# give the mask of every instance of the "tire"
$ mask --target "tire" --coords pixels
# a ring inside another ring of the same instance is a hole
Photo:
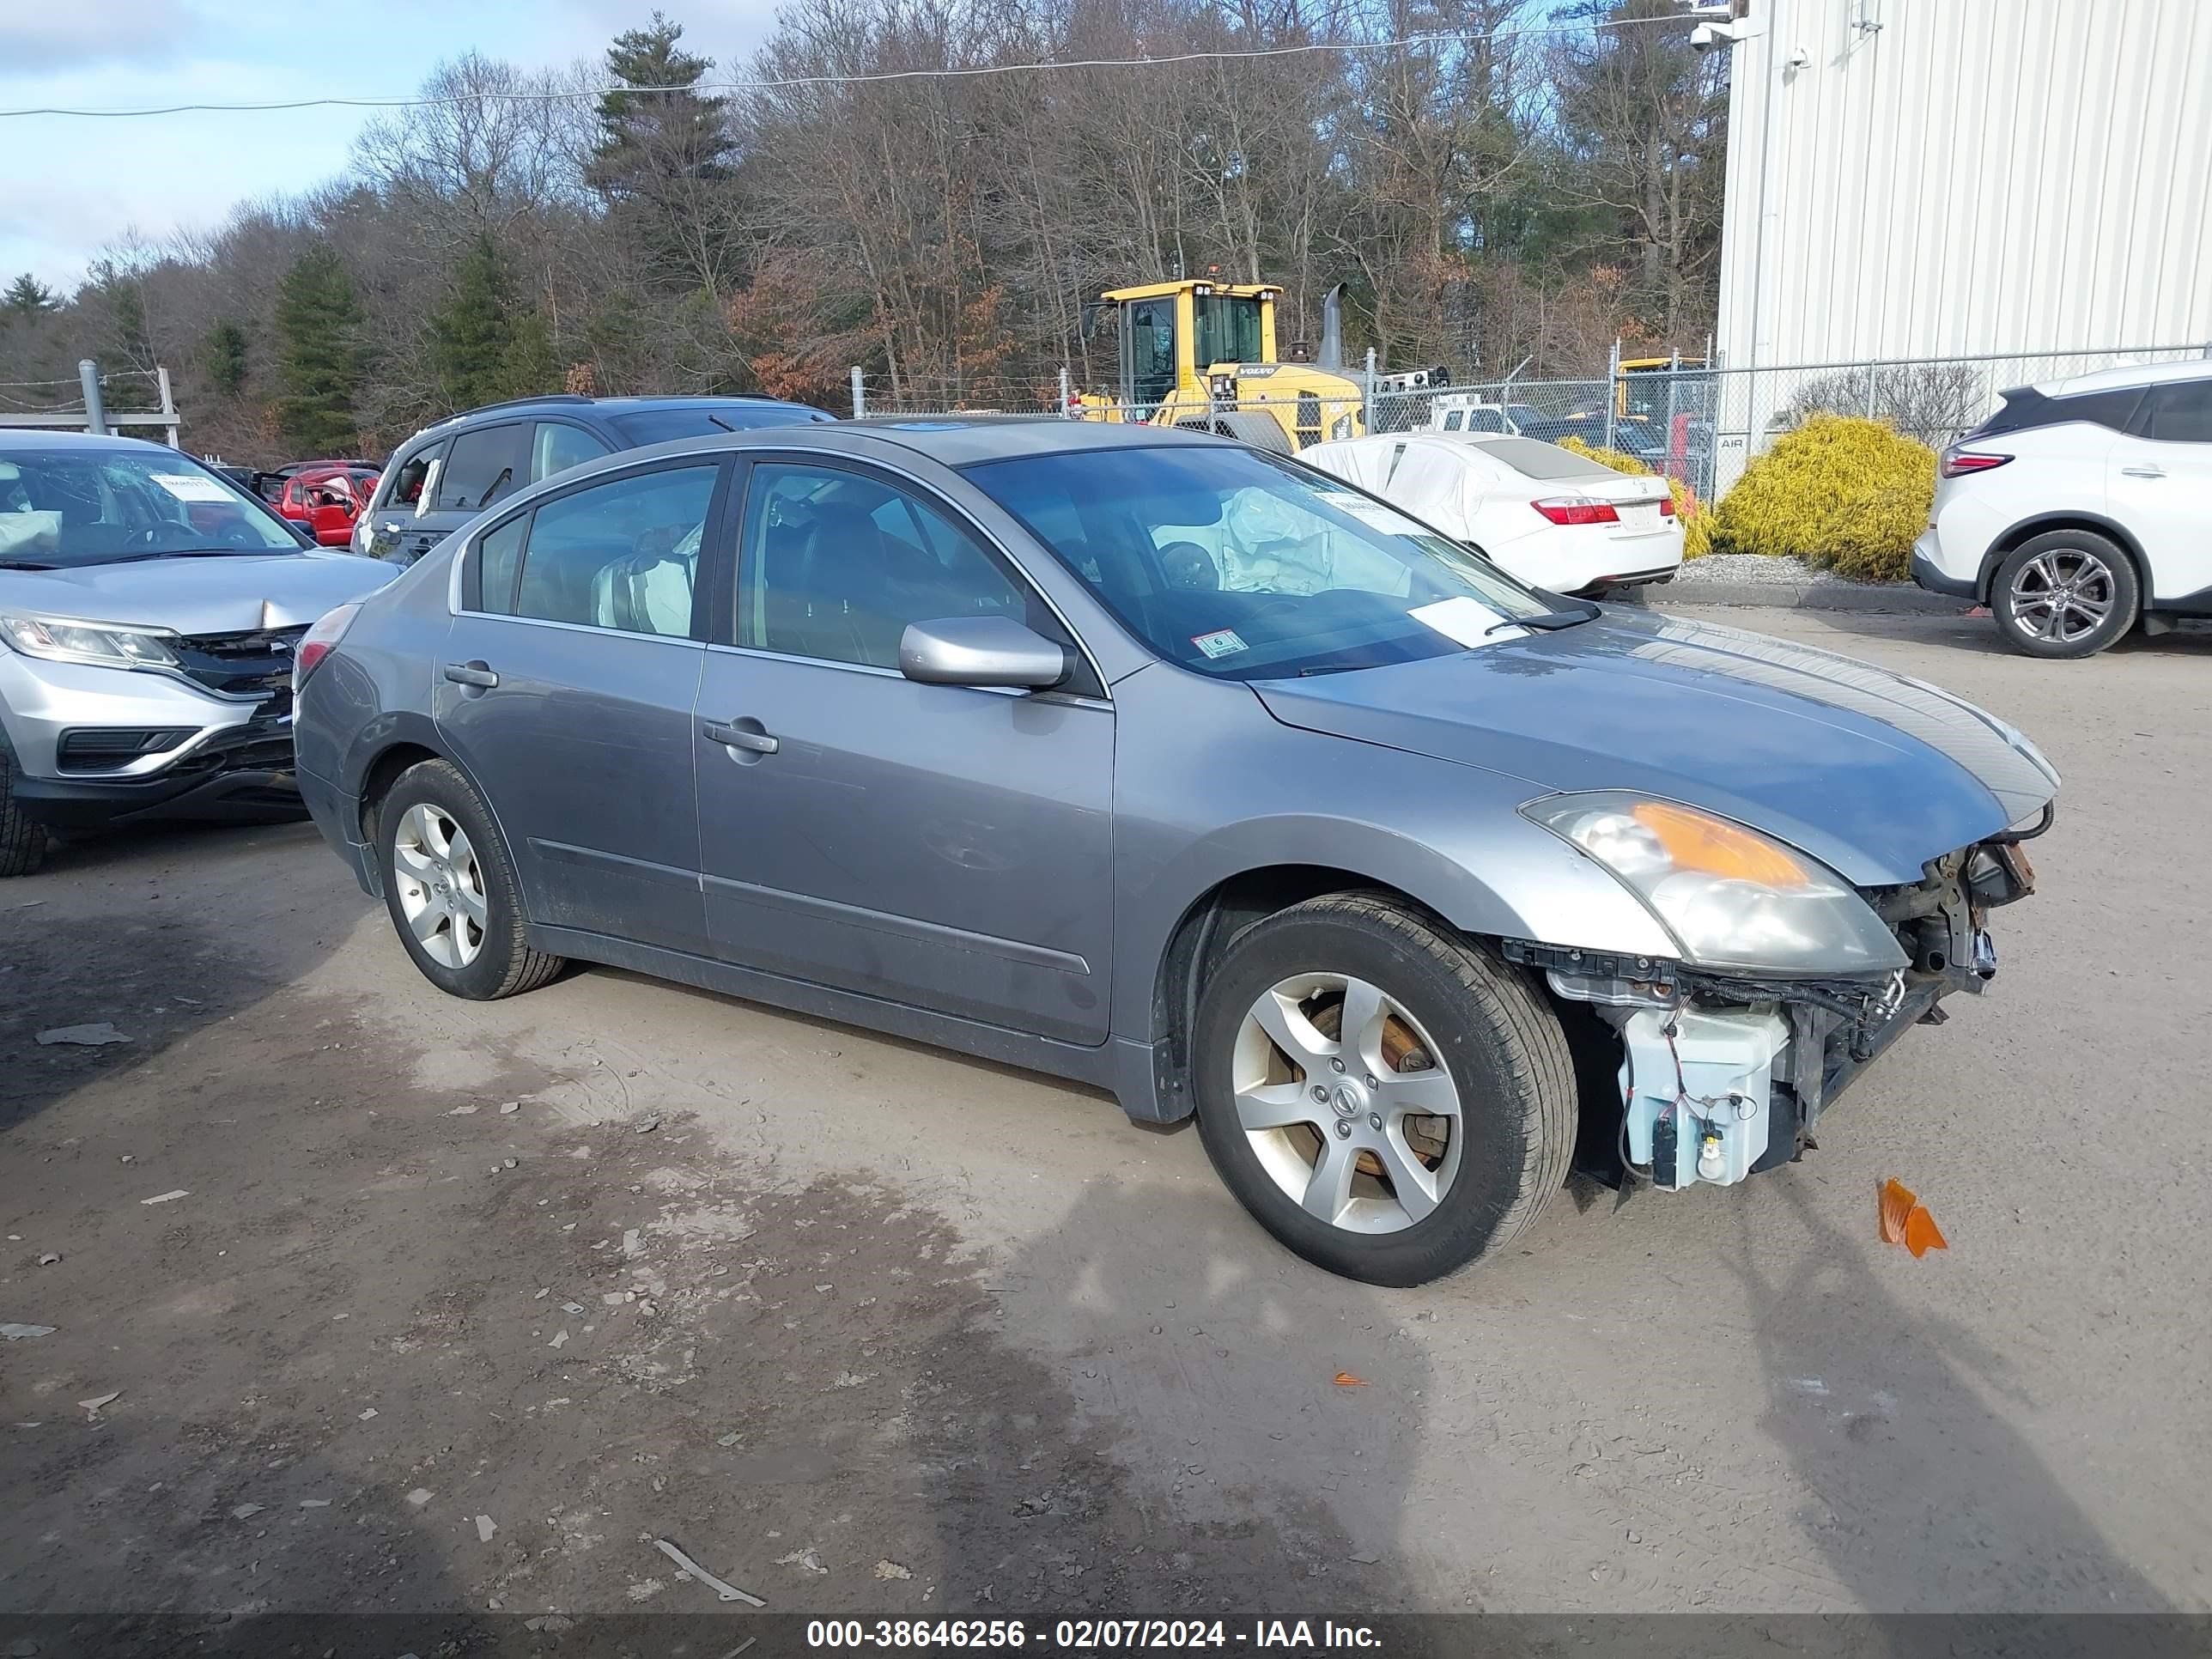
[[[15,758],[4,743],[0,743],[0,879],[33,874],[41,866],[50,843],[46,827],[25,815],[13,796]]]
[[[471,1000],[495,1000],[535,989],[551,981],[564,965],[563,959],[531,948],[526,942],[525,910],[511,856],[482,798],[466,777],[447,762],[429,759],[404,771],[382,799],[375,816],[377,847],[387,909],[402,945],[426,979],[448,994]]]
[[[2087,531],[2054,530],[2031,538],[2002,561],[1991,580],[1990,604],[2002,638],[2010,648],[2032,656],[2058,660],[2087,658],[2108,647],[2134,629],[2141,611],[2141,582],[2131,557],[2118,544],[2104,535]]]
[[[1269,1233],[1307,1261],[1348,1278],[1390,1287],[1417,1285],[1458,1270],[1519,1237],[1565,1182],[1577,1125],[1571,1054],[1557,1019],[1522,978],[1403,904],[1379,895],[1344,894],[1305,902],[1252,926],[1234,942],[1202,993],[1192,1041],[1198,1129],[1208,1155],[1229,1189]],[[1311,1044],[1340,1035],[1345,1002],[1358,986],[1379,993],[1382,1016],[1366,1024],[1352,1050]],[[1276,1024],[1303,1047],[1304,1079],[1291,1082],[1292,1049],[1273,1040]],[[1441,1115],[1417,1109],[1440,1102],[1447,1091],[1456,1098],[1447,1135],[1437,1130]],[[1322,1179],[1326,1170],[1353,1169],[1338,1182]],[[1316,1076],[1330,1098],[1312,1101]],[[1408,1152],[1423,1165],[1402,1176]]]

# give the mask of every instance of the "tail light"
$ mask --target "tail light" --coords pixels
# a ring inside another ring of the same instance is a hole
[[[2008,454],[1976,451],[1956,450],[1946,452],[1940,459],[1939,470],[1941,477],[1948,479],[1990,471],[2006,465],[2014,458]]]
[[[1677,507],[1671,494],[1660,498],[1657,503],[1660,514],[1663,518],[1674,518],[1677,514]]]
[[[1562,495],[1533,501],[1530,505],[1550,523],[1559,526],[1592,525],[1619,522],[1618,512],[1613,504],[1577,495]]]
[[[291,679],[292,690],[295,699],[313,671],[337,644],[361,607],[358,603],[342,605],[325,613],[308,630],[295,647]]]

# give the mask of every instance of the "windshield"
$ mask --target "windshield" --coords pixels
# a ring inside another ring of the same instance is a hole
[[[988,463],[968,469],[966,476],[1018,520],[1154,653],[1188,669],[1220,678],[1249,679],[1352,669],[1445,654],[1481,642],[1498,622],[1548,612],[1551,605],[1457,544],[1336,480],[1243,447],[1196,446],[1091,450]]]
[[[190,552],[298,553],[301,543],[257,498],[186,457],[150,447],[144,450],[63,449],[0,452],[0,565],[70,568]]]
[[[1194,362],[1200,371],[1218,363],[1257,364],[1262,358],[1260,300],[1208,295],[1194,299],[1196,325]]]
[[[641,410],[613,416],[611,422],[629,445],[640,447],[672,440],[704,437],[735,430],[827,422],[834,417],[806,406],[762,403]]]

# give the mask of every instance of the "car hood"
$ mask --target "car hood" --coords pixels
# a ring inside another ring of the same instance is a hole
[[[1918,881],[1925,862],[2028,818],[2056,795],[2058,776],[2028,740],[2002,721],[1935,687],[1844,657],[1732,629],[1674,619],[1637,618],[1610,609],[1602,620],[1419,662],[1253,686],[1271,714],[1285,724],[1521,776],[1541,793],[1618,787],[1685,802],[1753,826],[1817,858],[1859,886]]]
[[[303,550],[298,553],[171,558],[88,566],[47,572],[0,571],[0,609],[78,619],[162,628],[186,635],[231,633],[307,625],[330,610],[376,591],[399,573],[384,562],[337,553],[319,554]]]

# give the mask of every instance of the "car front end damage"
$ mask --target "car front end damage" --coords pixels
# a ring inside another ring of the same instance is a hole
[[[1602,1119],[1586,1127],[1577,1167],[1612,1186],[1631,1178],[1666,1190],[1732,1183],[1802,1157],[1823,1113],[1911,1026],[1943,1024],[1942,1000],[1955,993],[1981,994],[1995,977],[1998,961],[1988,912],[2032,894],[2035,877],[2023,843],[2048,829],[2055,809],[2047,804],[2032,821],[1927,862],[1917,883],[1853,890],[1905,957],[1901,965],[1848,975],[1766,974],[1707,968],[1677,960],[1619,956],[1515,939],[1500,941],[1504,957],[1538,973],[1561,1003],[1585,1005],[1597,1018],[1583,1028],[1603,1043],[1610,1078],[1599,1101],[1585,1082],[1584,1115]]]

